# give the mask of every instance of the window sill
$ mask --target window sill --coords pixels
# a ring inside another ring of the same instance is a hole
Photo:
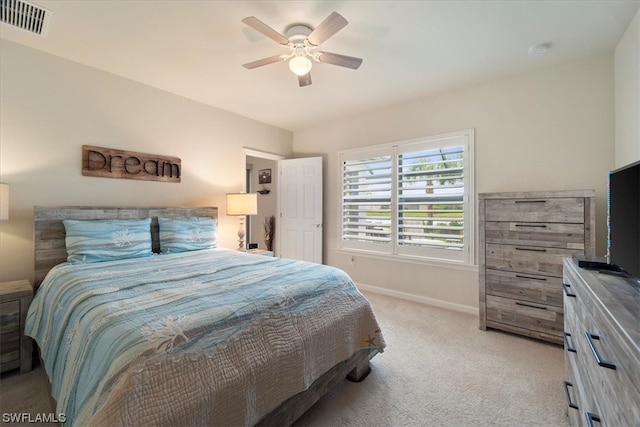
[[[387,261],[409,263],[442,268],[446,268],[458,270],[478,272],[479,270],[477,265],[460,262],[434,259],[414,256],[404,255],[389,254],[378,252],[362,250],[339,248],[334,248],[335,252],[338,254],[350,256],[360,256],[373,259],[377,259]]]

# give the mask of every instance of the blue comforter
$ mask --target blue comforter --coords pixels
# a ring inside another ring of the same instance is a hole
[[[370,347],[382,350],[384,342],[368,303],[344,272],[331,267],[298,261],[253,255],[224,249],[212,249],[176,254],[81,265],[61,264],[52,269],[39,289],[28,312],[25,333],[35,339],[39,346],[58,406],[57,412],[66,414],[67,424],[160,424],[173,422],[207,424],[252,424],[288,397],[307,388],[319,375],[360,348]],[[290,378],[275,391],[271,374],[275,371]],[[193,373],[172,367],[193,364]],[[205,373],[209,378],[204,385],[194,385]],[[204,408],[196,401],[203,398],[211,402]],[[161,404],[170,395],[172,405]]]

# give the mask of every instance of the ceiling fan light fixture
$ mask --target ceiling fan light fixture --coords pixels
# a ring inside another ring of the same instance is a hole
[[[312,67],[312,63],[307,57],[303,56],[295,56],[289,60],[289,67],[292,72],[297,75],[300,76],[306,75],[310,71]]]
[[[310,72],[313,61],[323,63],[335,65],[352,69],[358,69],[363,60],[359,58],[327,52],[317,50],[321,44],[343,28],[348,24],[347,20],[336,12],[333,12],[315,28],[299,23],[293,24],[286,28],[284,34],[281,34],[253,16],[245,17],[242,22],[268,38],[289,49],[288,54],[276,55],[243,64],[244,68],[251,69],[278,62],[288,61],[290,70],[297,76],[299,87],[311,85],[311,77]]]

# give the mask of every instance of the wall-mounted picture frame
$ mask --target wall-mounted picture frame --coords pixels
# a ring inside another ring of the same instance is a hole
[[[259,184],[270,184],[271,182],[271,169],[261,169],[263,170],[259,170]]]

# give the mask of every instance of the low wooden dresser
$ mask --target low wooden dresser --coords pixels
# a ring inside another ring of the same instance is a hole
[[[579,268],[573,259],[567,258],[564,262],[565,353],[565,379],[564,384],[568,415],[572,426],[640,426],[640,284],[626,278]]]
[[[562,290],[562,258],[576,254],[593,255],[595,243],[595,190],[570,190],[565,191],[491,193],[479,193],[479,259],[480,263],[479,292],[479,307],[480,329],[494,328],[562,345],[563,315]]]
[[[24,335],[24,330],[27,312],[33,296],[33,290],[28,280],[20,280],[0,283],[0,373],[19,367],[21,374],[32,370],[32,340]]]

